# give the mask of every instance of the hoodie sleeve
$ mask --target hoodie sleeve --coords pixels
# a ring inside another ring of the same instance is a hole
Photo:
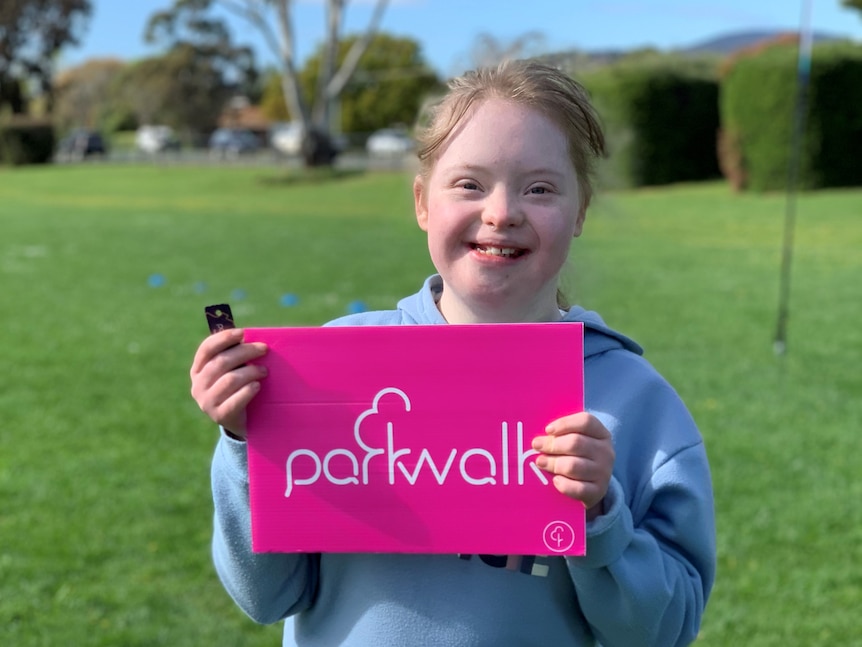
[[[226,590],[240,608],[251,618],[257,622],[266,624],[273,623],[307,608],[313,599],[317,585],[319,569],[319,556],[306,554],[256,554],[252,552],[250,513],[248,490],[247,456],[245,443],[233,440],[222,433],[212,462],[212,486],[215,508],[213,542],[213,557],[216,570]]]
[[[624,367],[610,365],[608,375],[626,375],[625,388],[618,379],[592,399],[598,410],[592,412],[604,422],[614,436],[617,459],[603,514],[588,525],[586,557],[566,559],[582,611],[602,647],[672,646],[687,645],[695,640],[715,574],[716,549],[712,485],[704,445],[692,419],[672,388],[638,357],[634,371],[619,372]]]

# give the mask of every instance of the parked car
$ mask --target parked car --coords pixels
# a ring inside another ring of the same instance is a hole
[[[211,154],[223,158],[229,158],[244,154],[256,152],[260,148],[260,143],[256,135],[249,130],[238,128],[218,128],[211,136],[209,140],[209,147]]]
[[[269,145],[279,153],[289,156],[298,156],[302,154],[303,136],[303,128],[299,123],[275,123],[270,129],[269,136]],[[327,133],[335,152],[340,153],[348,148],[349,140],[347,136],[343,134]]]
[[[297,156],[301,153],[303,130],[300,124],[294,123],[277,123],[270,128],[269,135],[270,146],[280,153],[290,156]]]
[[[92,156],[103,156],[107,154],[108,149],[103,137],[99,132],[86,129],[75,129],[65,136],[59,143],[57,149],[58,158],[63,161],[80,161]]]
[[[152,154],[166,151],[179,150],[180,146],[180,142],[171,127],[162,125],[144,125],[137,130],[135,139],[136,145],[141,151]]]
[[[374,155],[388,156],[405,154],[414,148],[414,142],[405,131],[392,128],[378,130],[368,138],[366,145],[366,149],[369,154]]]

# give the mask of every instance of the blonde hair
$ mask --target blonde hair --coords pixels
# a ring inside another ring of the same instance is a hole
[[[532,60],[509,60],[495,67],[480,68],[449,81],[449,90],[439,101],[427,107],[416,134],[420,176],[425,178],[429,176],[442,148],[452,132],[472,107],[486,100],[494,98],[513,102],[534,108],[561,128],[566,137],[568,151],[578,179],[582,206],[588,206],[592,195],[592,176],[596,160],[605,155],[605,139],[599,119],[583,86],[557,68]]]

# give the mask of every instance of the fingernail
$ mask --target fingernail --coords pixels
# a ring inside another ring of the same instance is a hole
[[[549,464],[549,459],[545,456],[541,455],[536,458],[536,465],[541,469],[546,469]]]
[[[531,445],[532,449],[541,451],[542,450],[544,445],[544,441],[542,438],[538,437],[532,440]]]

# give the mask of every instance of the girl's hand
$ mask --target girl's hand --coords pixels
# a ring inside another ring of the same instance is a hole
[[[534,438],[531,447],[541,453],[535,461],[539,468],[554,474],[553,481],[555,487],[561,492],[572,498],[583,502],[587,510],[587,521],[603,513],[601,504],[608,489],[615,458],[611,434],[596,417],[585,412],[581,412],[560,418],[550,423],[546,428],[546,435]]]
[[[196,352],[190,372],[192,396],[200,407],[211,419],[240,440],[246,440],[246,408],[249,402],[260,389],[260,380],[266,376],[266,368],[247,363],[266,354],[267,348],[264,343],[243,343],[243,329],[229,329],[209,336],[203,341]]]

